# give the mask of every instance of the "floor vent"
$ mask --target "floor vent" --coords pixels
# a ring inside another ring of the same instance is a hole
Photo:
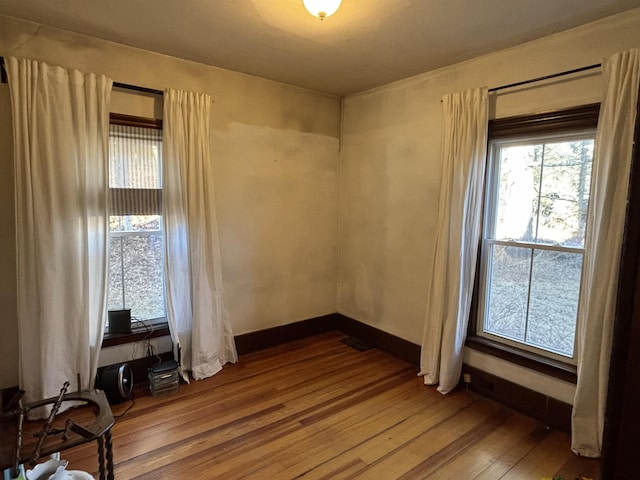
[[[341,342],[359,351],[363,352],[372,348],[374,346],[360,339],[353,337],[347,337],[343,339],[342,338]]]

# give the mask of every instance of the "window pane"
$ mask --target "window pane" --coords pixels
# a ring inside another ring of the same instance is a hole
[[[527,343],[542,348],[547,349],[571,357],[573,353],[578,301],[580,286],[582,262],[583,255],[579,253],[558,252],[538,250],[534,254],[531,293],[527,334]]]
[[[506,146],[498,148],[498,191],[495,233],[495,239],[534,242],[537,234],[538,186],[540,182],[541,150],[539,145],[516,145],[514,146]]]
[[[503,145],[497,147],[497,173],[498,186],[496,206],[495,239],[510,240],[544,244],[583,247],[589,194],[593,145],[593,139],[583,139],[524,145]]]
[[[497,335],[520,341],[525,341],[529,271],[531,262],[531,249],[510,246],[492,245],[490,258],[489,299],[485,324],[485,331]]]
[[[124,215],[122,216],[110,216],[110,232],[132,232],[155,231],[161,230],[161,215]]]
[[[164,298],[162,232],[142,235],[130,234],[122,236],[112,237],[110,241],[109,263],[108,310],[127,308],[132,310],[132,316],[145,319],[166,317]]]
[[[148,234],[128,234],[122,237],[123,247],[124,292],[126,308],[130,308],[132,316],[145,319],[165,317],[163,273],[163,253],[162,232],[156,232]]]
[[[131,215],[129,216],[110,216],[110,229],[112,233],[110,238],[108,308],[113,309],[130,308],[132,316],[144,319],[165,317],[163,241],[161,226],[161,215]]]
[[[122,266],[122,241],[121,237],[113,237],[110,238],[109,253],[109,272],[108,295],[107,305],[108,310],[118,310],[124,308],[123,283]]]
[[[540,210],[537,243],[583,247],[585,231],[591,172],[591,163],[593,151],[593,139],[577,141],[550,143],[543,146],[543,157],[542,180],[540,190]]]

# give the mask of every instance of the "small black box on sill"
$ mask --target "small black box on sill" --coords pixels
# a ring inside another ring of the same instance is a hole
[[[108,310],[108,334],[117,333],[124,334],[131,333],[131,309],[123,309],[121,310]]]

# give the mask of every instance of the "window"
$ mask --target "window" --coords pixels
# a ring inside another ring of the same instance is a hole
[[[533,121],[513,130],[497,128],[490,130],[483,233],[480,255],[479,281],[476,292],[476,309],[475,330],[469,333],[493,343],[561,363],[574,364],[574,344],[587,219],[597,106],[593,106],[589,121],[576,124],[571,121],[572,116],[561,126],[555,123],[543,129]]]
[[[156,127],[144,127],[118,124],[111,120],[109,145],[109,181],[111,208],[109,220],[109,267],[108,310],[131,309],[132,318],[143,320],[165,319],[164,252],[161,209],[162,190],[162,130]]]

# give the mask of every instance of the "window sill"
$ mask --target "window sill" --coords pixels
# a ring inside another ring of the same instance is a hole
[[[501,344],[497,342],[478,336],[468,336],[465,345],[470,348],[502,359],[510,362],[539,372],[564,381],[576,384],[577,380],[577,368],[573,365],[550,359],[534,353]]]
[[[111,347],[124,344],[133,343],[146,340],[151,338],[155,338],[170,335],[168,323],[164,322],[151,325],[148,330],[142,326],[132,327],[132,332],[123,334],[117,333],[105,333],[103,338],[102,347],[103,348]]]

